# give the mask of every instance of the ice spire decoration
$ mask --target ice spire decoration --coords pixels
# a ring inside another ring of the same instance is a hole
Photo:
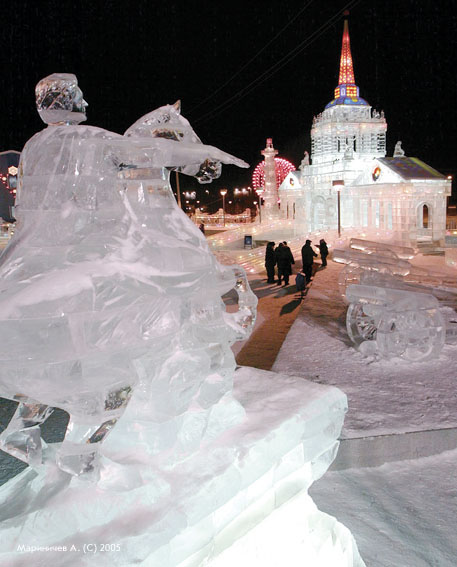
[[[341,97],[359,97],[359,88],[356,86],[350,44],[350,39],[347,19],[345,19],[344,24],[341,55],[340,62],[340,66],[338,86],[336,88],[334,92],[334,98],[337,99]]]
[[[275,156],[279,153],[273,146],[272,138],[267,138],[266,143],[266,147],[261,152],[265,159],[264,165],[265,183],[265,191],[263,195],[265,212],[268,219],[275,218],[277,217],[279,212],[278,203],[278,186],[276,178],[276,169]]]

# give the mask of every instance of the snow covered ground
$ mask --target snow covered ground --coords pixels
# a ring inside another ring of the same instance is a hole
[[[343,437],[355,437],[457,427],[457,378],[456,373],[457,345],[445,345],[439,358],[419,363],[412,363],[402,359],[377,360],[373,357],[365,357],[353,348],[346,331],[345,322],[346,307],[339,294],[337,278],[342,266],[329,261],[328,268],[317,272],[298,316],[281,349],[272,370],[302,376],[313,381],[338,386],[348,395],[349,408],[344,427]]]
[[[310,494],[319,509],[334,516],[350,529],[355,538],[361,555],[368,567],[455,567],[457,563],[456,522],[457,512],[457,483],[456,479],[457,449],[418,459],[393,462],[372,468],[353,468],[342,471],[328,472],[310,488]]]
[[[318,271],[300,312],[280,351],[273,370],[301,376],[310,380],[338,386],[348,395],[349,408],[344,427],[341,451],[350,451],[345,465],[351,464],[351,458],[368,466],[330,471],[310,489],[310,494],[320,509],[336,517],[352,531],[367,566],[397,567],[454,567],[457,563],[456,521],[457,515],[457,413],[457,346],[445,345],[439,359],[415,364],[399,359],[388,361],[365,358],[353,348],[348,340],[344,325],[345,308],[338,295],[337,275],[341,267],[331,262],[327,269]],[[444,257],[418,256],[414,263],[434,269],[444,268]],[[356,449],[351,454],[351,440]],[[414,459],[415,455],[431,455]]]
[[[411,363],[401,359],[379,360],[364,357],[354,349],[346,333],[345,322],[346,307],[339,293],[337,279],[342,266],[330,261],[326,270],[318,270],[297,317],[282,346],[272,370],[302,377],[311,381],[338,386],[348,395],[349,408],[343,429],[341,447],[333,468],[311,487],[310,494],[320,509],[336,517],[351,530],[357,542],[361,555],[368,567],[455,567],[457,563],[456,519],[457,511],[457,346],[446,345],[438,359],[420,363]],[[263,248],[238,253],[237,261],[245,266],[252,279],[258,278],[263,266]],[[419,255],[411,262],[426,269],[444,271],[457,277],[457,270],[445,265],[444,256]],[[289,239],[296,260],[306,237]],[[335,247],[343,247],[346,243],[327,236],[323,235]],[[311,237],[315,243],[323,236]]]

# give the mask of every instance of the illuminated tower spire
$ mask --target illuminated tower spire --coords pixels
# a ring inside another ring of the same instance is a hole
[[[340,63],[339,84],[347,84],[349,83],[354,84],[355,82],[352,59],[351,51],[350,46],[350,40],[348,26],[348,21],[345,19],[344,24],[342,44],[342,49]]]
[[[347,18],[344,22],[342,45],[338,86],[335,90],[334,95],[335,99],[342,97],[359,97],[359,90],[355,83],[353,64],[350,45],[350,39]]]
[[[387,125],[383,114],[373,110],[367,101],[359,96],[359,89],[355,81],[347,18],[344,23],[340,62],[338,87],[334,90],[334,99],[327,104],[323,113],[314,119],[311,135],[311,159],[313,166],[328,163],[334,163],[338,161],[351,161],[355,159],[371,159],[385,156],[385,142]]]

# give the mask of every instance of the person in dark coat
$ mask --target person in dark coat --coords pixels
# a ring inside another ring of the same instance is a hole
[[[275,251],[277,265],[278,267],[278,280],[277,285],[281,285],[283,277],[285,286],[289,285],[289,278],[292,273],[292,264],[295,264],[294,258],[291,251],[289,247],[282,242],[281,242]]]
[[[324,239],[321,239],[319,244],[318,246],[320,250],[321,260],[322,258],[322,267],[328,266],[327,265],[328,248],[327,244]]]
[[[305,244],[301,250],[303,271],[306,276],[306,282],[307,284],[311,281],[313,268],[313,263],[314,257],[317,257],[317,255],[311,247],[311,240],[306,240]]]
[[[267,283],[275,283],[275,270],[276,260],[274,248],[276,242],[268,242],[266,249],[265,260],[265,265],[267,273]]]

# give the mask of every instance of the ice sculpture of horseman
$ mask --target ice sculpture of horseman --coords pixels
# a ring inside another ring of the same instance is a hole
[[[220,162],[245,167],[244,162],[213,147],[202,144],[176,106],[164,106],[141,119],[123,136],[95,127],[82,126],[87,104],[73,74],[53,74],[40,81],[36,88],[37,110],[48,127],[27,142],[21,157],[17,203],[17,231],[0,259],[0,325],[2,340],[0,380],[0,395],[19,402],[16,412],[0,437],[0,448],[33,466],[54,462],[68,474],[98,478],[100,445],[130,404],[136,404],[136,417],[148,419],[150,437],[140,435],[142,443],[150,446],[151,452],[176,446],[184,453],[199,443],[211,418],[211,409],[222,402],[230,403],[231,378],[235,365],[229,344],[248,333],[255,316],[255,299],[239,267],[222,268],[210,252],[203,235],[177,206],[167,178],[172,167],[206,182],[220,174]],[[70,415],[65,437],[55,456],[41,439],[40,425],[57,406]],[[240,310],[233,316],[227,314],[220,296],[235,286],[240,294]],[[127,420],[123,432],[127,436],[140,429]],[[190,407],[198,425],[184,418]]]

